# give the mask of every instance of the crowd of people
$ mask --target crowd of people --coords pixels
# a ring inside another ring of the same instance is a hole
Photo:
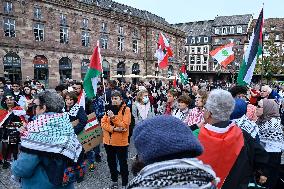
[[[39,81],[29,80],[22,83],[16,82],[8,83],[4,80],[0,80],[0,99],[1,103],[0,114],[0,161],[2,169],[11,169],[13,179],[24,189],[33,189],[74,188],[74,182],[82,182],[86,171],[95,171],[96,164],[101,163],[101,150],[105,150],[110,176],[110,188],[120,188],[118,180],[120,174],[122,182],[122,188],[214,188],[231,189],[260,188],[277,189],[283,187],[283,166],[281,166],[281,158],[284,147],[283,129],[284,117],[284,87],[276,85],[264,85],[254,84],[250,87],[226,83],[212,84],[204,82],[174,85],[170,83],[154,80],[135,83],[110,80],[104,83],[98,83],[97,93],[94,99],[85,99],[83,107],[78,104],[83,92],[83,86],[82,82],[70,81],[59,85],[52,89],[46,90]],[[88,116],[94,112],[102,130],[103,139],[101,144],[86,153],[77,138],[78,134],[83,131],[88,121]],[[134,144],[137,153],[136,157],[128,157],[128,149],[130,142]],[[134,160],[131,170],[134,178],[129,182],[129,158]]]

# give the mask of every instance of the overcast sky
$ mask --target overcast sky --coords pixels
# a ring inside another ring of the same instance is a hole
[[[280,17],[284,18],[284,0],[113,0],[142,10],[146,10],[164,18],[171,24],[176,23],[204,20],[214,19],[217,15],[222,16],[236,15],[243,14],[253,14],[256,19],[264,2],[264,18]]]

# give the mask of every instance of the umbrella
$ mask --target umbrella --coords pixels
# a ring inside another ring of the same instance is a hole
[[[122,78],[123,76],[119,74],[117,75],[112,76],[112,78]]]

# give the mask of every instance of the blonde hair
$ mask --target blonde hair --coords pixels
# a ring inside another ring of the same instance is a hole
[[[143,96],[146,92],[148,95],[148,91],[145,89],[140,90],[137,94],[136,99],[137,102],[142,103],[143,101]]]

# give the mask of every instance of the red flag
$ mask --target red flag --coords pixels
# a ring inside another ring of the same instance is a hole
[[[158,49],[156,51],[155,57],[158,59],[159,67],[162,69],[167,67],[168,63],[168,58],[173,56],[173,53],[171,49],[168,41],[165,36],[161,33],[160,33],[158,41]]]

